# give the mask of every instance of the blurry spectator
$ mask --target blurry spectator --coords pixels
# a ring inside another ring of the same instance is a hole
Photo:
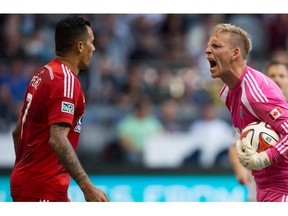
[[[267,76],[273,79],[276,83],[281,89],[286,99],[288,99],[288,64],[286,63],[275,61],[271,60],[273,61],[268,62],[265,69],[266,73]]]
[[[157,32],[166,16],[165,14],[127,14],[129,15],[125,15],[130,21],[130,25],[132,29],[133,33],[135,39],[138,40],[138,37],[145,33],[145,32],[150,31]]]
[[[219,93],[223,85],[223,81],[220,79],[213,79],[209,82],[208,81],[207,86],[205,86],[205,89],[211,97],[213,103],[216,109],[217,108],[224,108],[224,106],[222,102],[219,98]],[[227,113],[226,110],[227,109],[223,109],[224,112]],[[229,116],[226,118],[229,119]]]
[[[89,78],[89,87],[88,96],[92,104],[93,102],[108,104],[113,103],[113,97],[116,90],[117,92],[117,87],[123,76],[125,76],[126,64],[126,52],[122,51],[122,47],[124,43],[115,35],[110,32],[105,28],[100,30],[98,29],[95,30],[95,49],[96,49],[91,61],[91,65],[89,69],[89,73],[85,73]]]
[[[204,168],[209,168],[216,165],[216,162],[218,162],[222,165],[229,165],[228,156],[228,149],[233,141],[233,127],[228,123],[224,120],[218,116],[217,110],[214,106],[210,98],[208,98],[206,102],[203,102],[200,107],[200,117],[193,122],[190,127],[191,139],[200,151],[199,164]],[[217,161],[220,156],[227,156],[223,158],[228,160],[226,161]],[[184,162],[187,163],[191,163],[190,159],[191,158],[187,157]]]
[[[7,67],[7,70],[2,77],[2,86],[6,86],[5,88],[10,92],[7,92],[6,96],[7,98],[7,93],[11,97],[10,99],[13,104],[9,109],[10,109],[11,118],[15,123],[18,118],[19,113],[22,106],[22,101],[23,101],[26,88],[27,87],[31,77],[29,77],[25,71],[25,66],[24,62],[21,57],[13,57],[15,58],[11,58],[9,63],[9,67]],[[5,91],[4,90],[3,95]]]
[[[164,100],[160,105],[159,117],[165,130],[165,132],[169,132],[170,133],[183,131],[183,127],[182,129],[181,126],[178,116],[179,109],[179,105],[178,103],[175,99],[171,98],[170,99]]]
[[[9,128],[12,121],[13,112],[12,114],[11,111],[11,107],[15,106],[14,105],[13,100],[12,102],[11,97],[9,89],[7,85],[2,85],[0,81],[0,132],[4,131],[8,131]],[[1,78],[0,80],[1,82]]]
[[[102,17],[98,20],[98,24],[96,24],[96,19],[94,23],[95,41],[95,46],[97,55],[108,56],[114,64],[114,67],[123,67],[127,62],[127,56],[131,48],[134,41],[130,32],[130,29],[126,26],[124,21],[120,21],[120,17],[113,15],[107,15]]]
[[[270,59],[276,61],[288,64],[288,48],[287,50],[283,49],[277,49],[279,50],[275,50],[272,54]],[[287,39],[288,41],[288,36]]]
[[[269,16],[269,19],[266,20],[267,37],[268,37],[267,43],[269,50],[268,50],[270,53],[280,49],[283,50],[288,49],[288,14],[277,14],[273,15],[263,15],[265,16]]]
[[[5,16],[4,23],[1,25],[3,25],[3,29],[1,31],[0,52],[0,59],[5,61],[6,60],[11,57],[19,56],[23,56],[24,54],[22,47],[22,43],[21,43],[23,39],[21,36],[20,28],[21,24],[21,15],[11,14]]]
[[[139,100],[139,98],[145,91],[146,93],[146,86],[143,80],[144,71],[146,70],[146,66],[143,64],[133,64],[128,67],[128,70],[126,76],[126,80],[122,81],[124,82],[120,87],[118,92],[114,92],[114,96],[118,98],[115,99],[116,104],[121,107],[129,107],[133,106],[134,103]]]
[[[136,46],[131,52],[129,56],[129,60],[130,62],[139,63],[145,63],[149,65],[154,65],[156,64],[159,57],[161,48],[159,38],[155,32],[151,31],[147,31],[139,36],[137,41]]]
[[[129,57],[130,63],[144,63],[150,66],[156,64],[159,60],[159,56],[161,52],[163,46],[163,42],[162,42],[159,34],[158,33],[162,22],[166,15],[162,14],[136,14],[134,15],[127,15],[128,19],[130,19],[131,31],[133,35],[134,41],[134,46],[130,53]]]
[[[116,66],[114,61],[107,55],[98,55],[96,59],[97,59],[97,62],[95,66],[98,68],[94,71],[92,71],[93,66],[90,71],[90,72],[95,74],[95,79],[91,79],[91,74],[89,74],[90,79],[89,80],[92,88],[90,89],[89,94],[92,103],[95,102],[105,104],[112,104],[114,103],[114,99],[115,93],[119,87],[121,80],[117,74],[115,73],[122,71],[123,69],[124,68],[120,69],[120,65]]]
[[[161,60],[164,62],[161,64],[165,64],[173,69],[177,69],[182,68],[191,64],[192,59],[188,54],[185,47],[185,34],[176,33],[171,35],[164,42],[164,48],[161,55]]]
[[[159,119],[152,114],[152,105],[149,98],[145,95],[138,98],[137,102],[135,102],[132,113],[129,114],[119,121],[117,125],[118,136],[120,145],[125,152],[126,160],[133,163],[137,164],[141,164],[142,162],[143,147],[148,139],[162,132],[164,129]]]
[[[188,24],[186,16],[178,14],[168,14],[165,18],[160,29],[160,34],[159,36],[161,40],[163,45],[163,49],[161,57],[165,62],[166,65],[169,65],[173,67],[178,66],[178,67],[184,65],[188,64],[190,60],[185,48],[185,40]]]
[[[44,63],[48,62],[52,57],[53,59],[54,51],[54,40],[53,42],[54,33],[53,29],[46,26],[43,26],[42,28],[35,31],[27,38],[23,42],[23,48],[25,52],[25,53],[29,58],[29,59],[33,58],[37,58],[40,62]]]
[[[10,88],[10,90],[12,94],[12,96],[16,102],[19,101],[23,102],[22,101],[24,98],[24,96],[26,88],[27,87],[31,77],[27,77],[26,74],[25,72],[24,74],[25,68],[25,64],[22,58],[21,57],[18,57],[10,59],[9,68],[7,72],[7,77],[6,75],[7,80],[6,81]]]
[[[188,23],[186,18],[185,15],[181,14],[167,14],[163,20],[162,24],[160,28],[160,33],[161,33],[164,40],[167,40],[167,38],[175,34],[185,34],[187,31]]]
[[[168,67],[163,67],[158,70],[158,76],[154,84],[154,86],[150,86],[149,91],[150,96],[151,94],[151,99],[153,103],[158,105],[159,104],[165,100],[172,97],[171,93],[170,92],[170,84],[173,77],[173,74],[170,68]]]

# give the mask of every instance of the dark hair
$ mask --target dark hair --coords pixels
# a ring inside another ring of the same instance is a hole
[[[150,95],[148,95],[144,93],[140,95],[136,98],[136,99],[134,103],[134,106],[135,110],[139,111],[148,106],[149,106],[153,105],[151,104],[151,100],[149,96]]]
[[[271,66],[278,65],[282,65],[286,67],[288,71],[288,64],[287,63],[275,60],[271,59],[273,60],[271,60],[266,64],[265,69],[265,73],[267,73],[267,72]]]
[[[79,17],[74,16],[72,17],[68,17],[59,21],[57,24],[55,34],[55,41],[56,55],[60,56],[67,53],[69,51],[70,51],[73,46],[79,40],[84,39],[85,36],[87,36],[87,26],[91,27],[91,23],[87,20],[83,19],[85,18]]]

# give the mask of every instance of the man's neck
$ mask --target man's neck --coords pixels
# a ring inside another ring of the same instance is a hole
[[[56,60],[57,59],[60,61],[72,70],[73,73],[77,76],[79,74],[79,70],[77,66],[76,67],[74,62],[75,62],[77,61],[73,61],[72,58],[59,56],[56,56]]]

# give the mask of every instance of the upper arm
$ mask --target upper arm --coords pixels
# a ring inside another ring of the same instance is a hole
[[[49,125],[61,123],[66,123],[71,125],[73,124],[75,108],[77,104],[79,97],[78,92],[79,86],[75,79],[73,75],[69,75],[64,76],[64,73],[57,73],[53,81],[49,82],[48,91],[49,99],[50,97],[49,104],[49,110],[48,121]]]
[[[16,125],[12,133],[13,137],[14,138],[19,139],[19,136],[21,132],[21,128],[22,124],[21,116],[20,115],[17,121]]]
[[[49,143],[53,148],[53,146],[55,147],[60,144],[64,142],[65,143],[66,143],[68,139],[67,137],[70,130],[70,125],[65,123],[60,123],[58,124],[52,124],[50,127],[50,138]]]
[[[12,133],[12,136],[14,145],[14,149],[15,153],[17,152],[17,148],[21,133],[22,124],[22,120],[20,115],[18,119],[18,120],[14,129]]]

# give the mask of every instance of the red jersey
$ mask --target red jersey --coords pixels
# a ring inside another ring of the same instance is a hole
[[[75,150],[78,144],[85,107],[85,100],[79,80],[71,70],[57,59],[53,60],[36,72],[33,77],[29,85],[25,95],[25,99],[21,113],[22,125],[20,137],[17,148],[15,164],[11,176],[11,195],[18,197],[32,197],[50,200],[67,201],[67,192],[70,181],[70,176],[64,168],[53,150],[48,143],[50,135],[50,125],[57,123],[67,123],[72,126],[67,137]]]

